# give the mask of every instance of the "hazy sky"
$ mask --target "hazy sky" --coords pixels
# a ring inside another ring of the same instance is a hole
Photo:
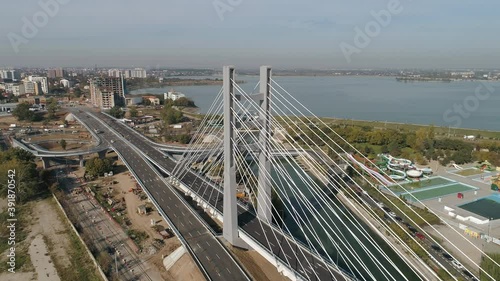
[[[354,44],[356,26],[362,30],[375,18],[370,14],[387,8],[388,4],[395,0],[226,0],[24,0],[20,1],[3,1],[0,23],[0,67],[13,66],[108,66],[177,67],[219,67],[225,64],[233,64],[241,68],[255,68],[261,64],[269,64],[276,68],[389,68],[393,67],[440,68],[500,68],[500,1],[457,0],[400,0],[400,13],[392,15],[390,21],[364,46]],[[43,23],[43,10],[38,2],[68,2],[59,6],[59,11]],[[38,15],[37,32],[23,34],[23,16],[32,23],[34,15]],[[340,47],[342,41],[358,49],[347,61]],[[11,41],[17,42],[17,54],[12,46]],[[218,13],[215,4],[223,9]]]

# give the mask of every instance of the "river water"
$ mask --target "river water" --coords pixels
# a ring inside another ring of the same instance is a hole
[[[283,176],[275,170],[273,172],[274,186],[282,186],[278,190],[285,190],[286,194],[278,191],[283,202],[289,207],[285,209],[285,224],[292,235],[307,244],[306,236],[313,237],[311,231],[301,229],[294,218],[298,214],[301,218],[310,220],[310,225],[321,242],[323,247],[318,242],[312,242],[322,255],[326,251],[336,264],[361,280],[413,280],[420,280],[404,261],[394,252],[374,233],[363,223],[360,224],[383,250],[398,269],[393,268],[385,258],[379,253],[374,248],[355,226],[353,222],[357,220],[351,213],[349,209],[345,209],[335,196],[331,196],[327,203],[317,201],[310,188],[300,180],[308,178],[306,174],[292,162],[282,160],[281,164],[289,175]],[[311,212],[305,209],[299,199],[298,193],[302,193],[318,212],[313,216]],[[367,273],[349,252],[348,247],[359,256],[362,261],[371,272],[372,276]],[[368,252],[372,253],[381,264],[376,264],[363,249],[362,243],[366,247]],[[357,269],[361,270],[357,273],[352,264],[347,261],[352,261]],[[388,272],[381,271],[382,266],[386,268]],[[342,245],[341,240],[349,247]],[[293,215],[292,210],[298,213]],[[310,183],[311,179],[305,181]],[[344,215],[340,210],[345,211]],[[359,236],[359,240],[354,237]]]
[[[480,129],[500,131],[500,124],[498,120],[500,113],[500,82],[460,81],[447,83],[441,82],[398,82],[394,77],[356,77],[352,76],[332,77],[313,77],[277,76],[272,78],[282,86],[316,115],[322,117],[332,117],[352,119],[396,122]],[[208,86],[185,86],[175,87],[175,90],[183,93],[188,97],[194,100],[203,114],[207,111],[221,88],[218,84]],[[258,80],[258,76],[238,76],[237,79],[247,82],[240,85],[246,92],[252,92]],[[144,93],[159,94],[166,92],[171,88],[149,88],[132,91],[131,94],[140,94]]]

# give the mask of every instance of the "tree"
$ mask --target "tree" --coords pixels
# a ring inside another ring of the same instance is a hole
[[[196,107],[195,102],[190,99],[185,97],[181,97],[172,102],[174,106],[191,107]]]
[[[16,117],[18,121],[25,121],[23,120],[30,121],[34,121],[35,117],[35,113],[34,112],[30,110],[31,105],[29,103],[25,102],[17,105],[17,107],[13,110],[12,115]]]
[[[48,101],[47,105],[48,119],[50,120],[54,119],[56,115],[55,114],[59,108],[59,106],[57,100],[53,98],[50,98]]]
[[[60,142],[60,144],[64,151],[65,150],[66,150],[67,143],[63,138]]]
[[[8,150],[0,153],[0,196],[4,197],[9,193],[7,192],[8,186],[8,180],[13,179],[10,177],[15,177],[16,183],[16,202],[20,203],[24,203],[28,201],[36,195],[46,190],[49,183],[43,180],[47,180],[47,176],[38,171],[34,161],[35,157],[31,153],[18,148],[12,148]]]
[[[162,118],[164,122],[165,125],[175,124],[181,122],[183,117],[183,113],[175,109],[170,106],[165,106],[162,112]]]
[[[123,117],[124,116],[124,112],[122,111],[120,107],[116,106],[114,106],[114,107],[110,109],[109,114],[115,118],[119,119]]]
[[[134,106],[133,106],[129,108],[130,117],[132,118],[137,117],[138,113],[137,108]]]
[[[94,178],[102,175],[112,170],[112,164],[110,160],[106,158],[104,159],[100,159],[99,157],[95,157],[86,162],[85,167],[85,171],[88,176],[92,178]]]

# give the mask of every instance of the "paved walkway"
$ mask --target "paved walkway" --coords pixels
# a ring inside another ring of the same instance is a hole
[[[37,275],[37,281],[59,281],[61,280],[58,275],[50,256],[48,253],[48,250],[43,238],[43,235],[39,234],[34,238],[29,247],[29,252],[30,258],[35,268]]]

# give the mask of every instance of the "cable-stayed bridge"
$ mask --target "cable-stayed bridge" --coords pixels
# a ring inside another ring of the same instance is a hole
[[[234,67],[224,67],[224,85],[181,159],[165,157],[157,151],[162,150],[143,136],[105,114],[75,113],[85,123],[90,123],[84,114],[101,123],[91,125],[106,128],[117,141],[109,148],[120,151],[121,159],[133,170],[147,160],[168,175],[168,183],[164,190],[178,189],[198,202],[209,214],[223,222],[223,237],[234,246],[256,249],[281,272],[293,280],[439,280],[436,270],[441,269],[453,276],[457,274],[453,269],[431,255],[428,248],[413,237],[406,227],[389,217],[400,229],[410,236],[414,243],[432,258],[434,267],[428,266],[402,241],[388,222],[377,214],[371,198],[353,190],[373,189],[378,191],[388,183],[362,173],[351,159],[350,153],[361,155],[354,147],[304,107],[288,92],[272,79],[270,67],[261,67],[261,77],[256,94],[246,92],[236,83]],[[206,270],[208,279],[219,280],[230,278],[217,276],[220,272],[213,259],[207,255],[206,262],[200,254],[201,248],[191,241],[190,232],[181,221],[177,222],[170,205],[160,203],[166,198],[161,191],[156,194],[152,190],[151,195],[185,243],[202,268]],[[141,156],[132,158],[124,155],[129,148]],[[420,227],[422,233],[435,244],[441,244]],[[148,190],[148,179],[141,178],[144,188]],[[403,214],[398,205],[388,207]],[[451,242],[438,231],[440,240]],[[234,274],[235,281],[246,277]],[[347,172],[345,167],[351,167],[354,175]],[[493,280],[487,271],[482,273]],[[408,217],[409,224],[417,225]],[[141,170],[135,176],[141,177]]]
[[[363,156],[352,145],[306,108],[287,91],[271,78],[271,67],[261,67],[260,82],[254,89],[260,88],[255,94],[245,92],[236,82],[234,68],[229,66],[224,68],[224,85],[208,112],[190,145],[190,149],[177,164],[170,177],[171,182],[202,202],[217,215],[221,216],[224,223],[224,236],[232,245],[243,246],[257,239],[262,247],[271,252],[277,266],[290,269],[289,276],[315,280],[326,280],[338,278],[368,280],[421,280],[439,279],[435,268],[441,268],[452,276],[457,276],[456,272],[440,260],[434,258],[427,247],[411,234],[406,226],[392,219],[396,226],[408,235],[433,261],[433,268],[425,263],[372,208],[374,201],[369,197],[353,191],[371,188],[379,191],[389,183],[382,178],[365,175],[356,168],[359,162],[351,161],[353,152]],[[248,223],[242,213],[246,209],[249,222],[256,224],[264,232],[251,234],[245,231]],[[437,245],[438,241],[419,226],[419,231]],[[319,262],[327,270],[320,275],[314,265]],[[358,177],[354,177],[346,172],[345,166],[350,166]],[[286,246],[297,247],[294,258],[287,254],[291,250]],[[389,208],[404,213],[395,203]],[[238,189],[244,200],[236,201]],[[417,225],[410,217],[406,217],[409,224]],[[450,243],[449,239],[438,231],[442,239]],[[346,199],[346,194],[352,196],[354,200]],[[206,152],[213,146],[212,155]],[[286,239],[287,243],[279,243],[280,239]],[[309,172],[304,172],[301,167],[306,167]],[[460,252],[459,247],[451,243]]]

